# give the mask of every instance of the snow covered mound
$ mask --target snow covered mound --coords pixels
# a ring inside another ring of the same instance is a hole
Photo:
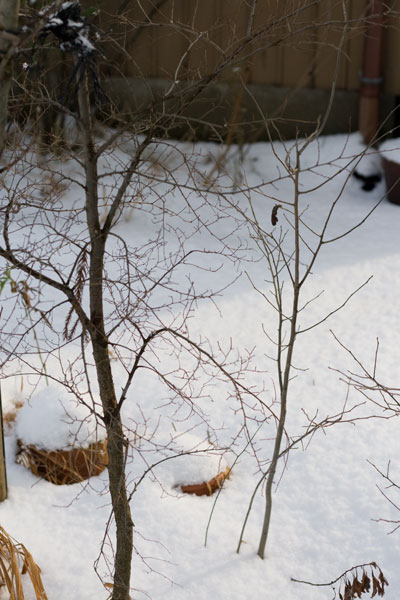
[[[81,447],[86,448],[91,444],[106,438],[105,428],[93,417],[88,408],[78,402],[75,397],[60,386],[49,386],[34,395],[18,412],[16,420],[16,430],[17,438],[21,440],[27,445],[33,445],[40,449],[55,450],[68,449],[74,447]]]
[[[214,451],[210,450],[203,453],[184,455],[172,460],[174,475],[174,485],[176,486],[197,484],[209,481],[221,472],[225,471],[228,465],[223,456],[214,449]]]
[[[379,147],[379,151],[385,159],[395,163],[400,164],[400,138],[394,138],[392,139],[388,139],[383,142]]]
[[[186,433],[181,439],[181,454],[172,458],[162,464],[162,479],[167,481],[171,487],[178,487],[184,485],[192,485],[207,482],[214,478],[220,473],[226,470],[229,465],[219,449],[207,441],[203,441],[195,435]]]
[[[380,155],[378,151],[373,147],[366,146],[360,133],[353,134],[351,141],[351,151],[355,157],[355,161],[354,163],[356,171],[359,175],[366,176],[370,176],[381,172]]]

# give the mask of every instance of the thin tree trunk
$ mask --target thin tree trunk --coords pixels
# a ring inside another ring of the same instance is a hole
[[[87,77],[85,74],[78,93],[80,116],[84,128],[85,144],[86,194],[86,214],[91,243],[89,279],[90,309],[90,333],[102,407],[108,439],[109,464],[108,462],[109,486],[116,527],[116,547],[114,561],[114,583],[112,600],[129,600],[132,552],[133,544],[133,527],[125,479],[125,457],[126,447],[119,408],[117,402],[104,323],[103,282],[104,258],[107,235],[101,228],[98,211],[98,192],[97,159],[94,148]]]
[[[264,519],[257,553],[260,558],[264,559],[266,545],[268,537],[271,518],[272,504],[272,488],[279,458],[281,451],[281,447],[286,420],[287,408],[288,386],[289,386],[294,346],[296,338],[296,334],[300,289],[300,275],[299,271],[300,263],[299,211],[299,186],[300,158],[297,154],[297,161],[294,178],[295,195],[294,202],[294,232],[295,240],[294,263],[293,286],[293,298],[291,314],[291,325],[284,370],[282,372],[282,367],[280,359],[283,349],[282,328],[283,314],[281,301],[278,302],[280,313],[279,317],[280,321],[279,332],[278,355],[278,363],[280,395],[280,412],[277,433],[275,438],[273,454],[266,482]]]
[[[1,34],[1,30],[13,30],[17,28],[20,2],[17,0],[0,0],[0,58],[6,61],[5,53],[7,53],[11,43],[9,39]],[[3,151],[5,143],[5,134],[8,115],[8,101],[12,78],[12,66],[9,62],[0,76],[0,157]]]
[[[108,449],[109,461],[108,465],[109,485],[116,527],[116,548],[114,560],[114,584],[112,600],[129,600],[129,596],[133,539],[133,524],[131,516],[125,478],[125,446],[122,425],[116,399],[110,364],[107,341],[104,332],[98,326],[92,338],[93,354],[95,362],[108,439]],[[92,315],[96,320],[100,316],[97,311],[101,304],[91,294]],[[101,255],[95,257],[99,250],[95,249],[93,255],[93,264],[102,259]]]

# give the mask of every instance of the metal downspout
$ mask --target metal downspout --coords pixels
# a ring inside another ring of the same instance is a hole
[[[379,97],[381,89],[382,80],[382,55],[384,23],[383,13],[384,9],[383,0],[370,0],[368,3],[368,22],[364,42],[363,63],[363,67],[360,79],[359,124],[359,129],[366,144],[371,143],[376,135],[379,127]]]

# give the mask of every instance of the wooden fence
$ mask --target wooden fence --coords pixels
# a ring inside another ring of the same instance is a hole
[[[249,22],[253,15],[252,32],[264,31],[248,49],[254,53],[249,62],[249,83],[295,88],[329,89],[335,72],[338,47],[342,33],[344,17],[342,0],[258,0],[254,16],[252,12],[253,1],[249,0],[104,0],[101,3],[101,25],[114,33],[124,50],[123,54],[117,52],[112,43],[107,50],[116,57],[120,74],[130,77],[160,78],[184,80],[205,72],[223,59],[224,52],[231,51],[239,39],[246,35]],[[337,83],[339,89],[351,91],[359,89],[365,26],[362,20],[366,13],[369,0],[345,0],[349,28],[342,51]],[[384,93],[400,95],[400,71],[398,67],[400,52],[399,18],[396,14],[400,0],[392,0],[386,11],[385,45],[383,59]],[[224,80],[237,78],[239,69],[234,69],[224,74]]]

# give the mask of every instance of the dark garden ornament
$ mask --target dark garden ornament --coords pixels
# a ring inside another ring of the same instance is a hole
[[[58,11],[48,15],[47,22],[42,29],[38,38],[38,45],[42,46],[50,33],[57,38],[61,50],[66,53],[71,52],[76,55],[76,62],[66,87],[67,91],[72,85],[73,93],[72,100],[75,99],[77,92],[86,72],[93,85],[96,99],[107,100],[106,96],[101,88],[97,73],[96,66],[97,58],[100,52],[89,38],[92,34],[93,26],[85,17],[81,15],[81,6],[79,1],[71,1],[63,3]]]

